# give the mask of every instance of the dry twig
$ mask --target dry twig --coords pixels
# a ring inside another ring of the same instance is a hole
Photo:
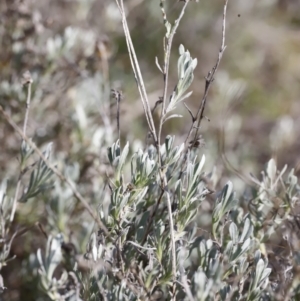
[[[141,72],[133,44],[127,22],[124,6],[123,0],[116,0],[116,3],[120,11],[122,18],[122,22],[126,41],[130,60],[131,64],[137,84],[145,114],[149,129],[155,142],[157,143],[157,137],[154,122],[152,115],[150,106],[145,86]]]
[[[186,145],[189,138],[192,133],[193,129],[196,129],[194,137],[190,145],[192,147],[195,145],[199,137],[198,134],[201,124],[201,122],[204,117],[204,112],[207,100],[208,93],[212,83],[213,83],[215,74],[219,66],[225,50],[226,48],[225,42],[226,22],[226,16],[227,10],[228,0],[225,0],[223,11],[222,34],[222,38],[221,45],[216,63],[212,69],[205,78],[205,86],[204,93],[202,98],[200,107],[199,107],[195,117],[193,119],[192,125],[188,133],[187,137],[185,141],[185,145]],[[195,127],[195,125],[197,121],[197,125]]]
[[[23,128],[23,135],[26,136],[26,128],[27,128],[29,112],[31,99],[31,90],[33,81],[31,77],[30,71],[26,71],[23,76],[23,86],[27,86],[28,90],[27,93],[26,108],[24,121]],[[21,168],[19,175],[14,198],[13,202],[12,213],[11,211],[10,221],[12,222],[14,218],[15,212],[16,211],[18,198],[21,185],[21,179],[23,174],[22,165]]]

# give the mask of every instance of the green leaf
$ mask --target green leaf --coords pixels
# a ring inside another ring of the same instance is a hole
[[[127,156],[129,152],[129,143],[127,142],[122,151],[118,164],[117,172],[118,176],[119,179],[120,177],[120,173],[121,173],[125,163]]]
[[[158,59],[159,58],[155,57],[155,61],[157,68],[161,71],[159,72],[163,73],[163,71],[158,61]]]
[[[164,123],[169,120],[173,118],[181,118],[184,116],[177,114],[173,114],[171,115],[170,115],[164,118],[164,122],[162,123]]]
[[[253,227],[250,222],[250,219],[248,218],[246,218],[244,225],[243,231],[240,237],[239,241],[240,243],[242,242],[246,239],[251,235],[253,231]]]
[[[231,239],[233,243],[233,244],[237,244],[238,240],[238,230],[236,224],[232,222],[229,227],[229,231]]]
[[[180,43],[179,50],[179,54],[182,55],[184,54],[185,50],[184,46],[181,44]]]
[[[268,162],[267,171],[268,176],[271,181],[271,186],[275,181],[277,168],[276,165],[275,161],[273,158]]]

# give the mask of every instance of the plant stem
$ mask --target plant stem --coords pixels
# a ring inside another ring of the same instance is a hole
[[[23,135],[26,136],[26,131],[28,120],[30,106],[31,98],[31,92],[32,82],[31,77],[30,79],[27,83],[28,90],[27,93],[26,108],[24,121],[23,128]],[[14,218],[15,212],[17,207],[17,203],[19,194],[19,191],[21,186],[22,168],[23,168],[21,165],[20,169],[20,173],[19,173],[17,185],[14,197],[12,211],[11,210],[10,222],[12,222]]]
[[[211,71],[209,71],[205,79],[205,86],[204,93],[202,98],[201,103],[195,116],[192,115],[189,109],[188,110],[192,117],[192,123],[186,138],[184,142],[185,148],[184,156],[182,162],[178,161],[182,166],[181,171],[179,177],[181,177],[188,155],[189,148],[198,147],[197,142],[199,138],[198,134],[201,124],[201,122],[204,117],[204,112],[208,94],[210,87],[214,80],[214,76],[219,66],[224,52],[226,48],[225,42],[226,22],[227,5],[229,0],[225,0],[223,8],[222,34],[221,46],[219,51],[217,60]],[[190,137],[194,129],[196,129],[196,131],[193,139],[188,146],[187,144]],[[195,126],[196,122],[198,124]]]
[[[214,76],[219,66],[224,52],[226,48],[225,42],[226,20],[226,14],[227,10],[228,0],[225,0],[223,11],[222,33],[222,40],[220,49],[218,54],[218,58],[216,63],[205,79],[205,88],[203,97],[199,108],[195,117],[196,120],[198,120],[192,146],[196,142],[198,138],[198,133],[201,123],[201,122],[204,117],[204,112],[207,99],[207,96],[212,83],[214,80]],[[195,121],[192,126],[194,128]]]
[[[162,107],[160,121],[158,135],[158,146],[160,147],[161,140],[161,136],[162,128],[166,112],[167,93],[168,89],[169,68],[170,62],[170,58],[173,40],[174,36],[182,18],[185,12],[185,10],[189,2],[189,0],[187,0],[184,5],[178,18],[175,22],[170,34],[168,38],[167,39],[165,52],[165,56],[163,72],[164,87],[163,96]]]
[[[176,287],[176,276],[177,272],[176,261],[176,252],[175,239],[174,226],[172,212],[170,196],[169,192],[167,189],[167,183],[166,176],[164,176],[164,186],[166,187],[167,205],[169,217],[170,226],[169,224],[170,230],[171,245],[172,259],[172,275],[173,285],[172,300],[174,297],[174,301],[175,299],[176,293],[175,295]]]
[[[172,299],[175,298],[176,284],[176,249],[175,242],[174,227],[170,196],[167,190],[167,181],[165,173],[162,169],[163,169],[162,163],[161,152],[161,138],[162,128],[166,113],[166,107],[168,87],[169,74],[170,58],[173,40],[174,36],[187,7],[189,0],[187,0],[183,6],[180,14],[178,18],[175,22],[172,28],[169,36],[166,36],[166,45],[164,57],[165,57],[163,71],[164,88],[161,114],[157,139],[157,146],[159,163],[161,170],[160,174],[162,185],[162,190],[167,192],[167,205],[169,218],[170,228],[171,245],[172,259],[172,277],[173,281],[172,294]],[[162,11],[165,25],[167,22],[165,12],[163,7],[163,3],[161,2]]]
[[[131,64],[137,84],[138,88],[141,98],[142,103],[149,129],[156,144],[157,144],[157,139],[155,127],[147,94],[137,58],[131,37],[126,18],[126,13],[125,13],[123,0],[115,0],[118,7],[120,11],[122,18],[122,22],[126,41],[130,60]]]

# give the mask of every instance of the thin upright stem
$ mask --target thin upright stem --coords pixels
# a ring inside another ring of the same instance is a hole
[[[227,10],[228,0],[225,0],[223,11],[222,33],[222,39],[221,46],[219,52],[217,61],[215,65],[212,69],[208,74],[205,80],[205,87],[204,94],[202,99],[201,104],[197,112],[196,117],[197,122],[196,131],[194,136],[193,143],[195,143],[196,142],[198,138],[198,134],[202,119],[204,118],[204,112],[207,99],[207,96],[212,83],[214,80],[214,76],[219,66],[224,52],[226,48],[225,42],[226,20],[226,14]],[[193,123],[193,127],[194,129],[194,125]]]
[[[121,149],[121,139],[120,124],[120,97],[119,95],[117,102],[117,122],[118,134],[120,146]]]
[[[29,71],[28,74],[25,75],[29,77],[29,78],[26,84],[28,89],[27,94],[26,105],[25,116],[23,126],[23,135],[26,136],[26,132],[28,121],[30,107],[31,97],[31,93],[32,81]],[[13,221],[17,206],[17,203],[19,195],[19,191],[21,186],[22,166],[19,168],[21,169],[18,177],[18,180],[15,192],[13,203],[10,219],[10,223],[11,222]]]
[[[164,87],[162,105],[159,127],[157,139],[157,147],[159,163],[161,170],[160,174],[162,185],[162,190],[166,191],[167,197],[167,206],[169,218],[170,228],[171,245],[172,259],[172,270],[173,286],[172,291],[173,298],[175,298],[176,282],[177,267],[176,266],[176,250],[175,239],[173,218],[171,204],[170,196],[167,190],[167,181],[165,173],[163,170],[161,155],[161,140],[162,128],[166,113],[166,108],[168,88],[169,73],[170,59],[173,40],[174,36],[182,18],[184,17],[185,10],[190,0],[186,0],[185,4],[183,6],[180,14],[178,18],[175,22],[173,26],[169,35],[166,35],[165,40],[166,44],[165,50],[163,72]],[[162,9],[164,21],[165,25],[167,22],[166,15],[163,7],[163,3],[161,2]]]
[[[121,91],[117,91],[113,89],[112,88],[112,92],[115,99],[117,103],[117,124],[118,136],[120,148],[121,148],[121,138],[120,121],[120,103],[122,99],[122,93]]]
[[[23,127],[23,134],[26,135],[26,130],[28,122],[29,110],[30,110],[31,94],[32,82],[29,82],[28,85],[28,89],[26,105],[26,109],[24,122]]]
[[[124,6],[123,0],[115,0],[118,7],[120,11],[122,18],[122,22],[128,51],[131,64],[137,84],[138,88],[141,98],[142,103],[149,129],[156,144],[157,142],[157,137],[154,122],[152,115],[150,106],[145,86],[137,58],[134,46],[133,45],[130,33],[127,22]]]
[[[164,183],[166,190],[167,202],[167,206],[169,218],[170,235],[171,243],[172,263],[172,274],[173,286],[173,290],[172,294],[175,299],[176,281],[177,268],[176,254],[175,235],[174,230],[174,226],[172,212],[171,201],[169,191],[167,191],[167,183],[166,176],[164,176]]]
[[[225,1],[223,8],[222,34],[221,46],[219,51],[217,60],[211,71],[209,71],[205,79],[205,84],[204,93],[202,98],[201,103],[197,111],[196,116],[192,116],[192,123],[184,143],[185,147],[184,157],[183,158],[183,162],[180,162],[181,166],[180,178],[181,177],[188,155],[189,148],[197,147],[201,144],[199,140],[199,130],[201,126],[201,122],[204,117],[204,112],[207,100],[208,93],[211,86],[214,80],[214,76],[219,66],[224,52],[226,48],[225,42],[226,24],[226,17],[228,2],[228,0]],[[193,138],[188,145],[189,138],[190,138],[195,129],[195,134]]]
[[[178,18],[175,22],[173,26],[170,34],[166,41],[165,57],[163,71],[164,88],[163,95],[162,107],[160,121],[158,133],[158,146],[160,146],[161,140],[162,127],[163,125],[164,119],[166,112],[167,94],[168,90],[169,70],[170,62],[170,58],[173,40],[174,36],[182,18],[183,18],[185,11],[186,8],[189,2],[189,0],[187,0],[182,8],[181,12]]]

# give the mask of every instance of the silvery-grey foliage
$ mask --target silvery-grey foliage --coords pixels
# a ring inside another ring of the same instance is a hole
[[[36,164],[36,166],[32,171],[30,177],[30,179],[28,185],[24,190],[23,194],[19,200],[18,201],[22,203],[26,202],[29,199],[35,196],[44,191],[48,190],[53,187],[53,185],[50,180],[50,179],[53,174],[52,170],[49,168],[42,158],[40,158]],[[44,153],[45,158],[50,161],[51,149],[52,146],[50,142],[47,147],[46,151]],[[26,155],[22,156],[22,159],[26,157],[28,153],[27,151],[24,151],[24,154],[26,153]],[[24,150],[27,148],[25,146]]]
[[[128,141],[122,148],[120,139],[107,148],[108,164],[101,156],[101,168],[105,167],[105,176],[100,173],[90,178],[82,179],[81,168],[77,162],[73,165],[64,164],[65,181],[52,183],[53,169],[49,167],[51,143],[39,159],[35,160],[30,139],[23,140],[20,149],[20,173],[16,187],[25,187],[20,197],[17,188],[14,199],[8,190],[9,182],[5,179],[0,184],[0,272],[15,257],[11,254],[12,242],[21,232],[10,233],[17,201],[26,207],[31,199],[43,202],[47,215],[44,219],[46,230],[37,222],[47,241],[45,248],[40,247],[29,257],[27,271],[39,279],[39,288],[48,299],[60,301],[132,300],[241,301],[299,300],[300,284],[297,267],[300,262],[299,235],[295,229],[299,228],[299,185],[293,169],[286,175],[287,166],[278,171],[275,160],[270,159],[260,181],[252,175],[253,185],[250,194],[243,196],[235,194],[233,183],[229,180],[223,188],[216,184],[211,190],[212,175],[205,165],[206,157],[192,142],[176,143],[175,136],[167,135],[164,140],[160,136],[163,122],[182,115],[172,113],[182,101],[190,97],[193,92],[187,92],[193,81],[197,60],[180,44],[177,65],[178,80],[172,93],[168,96],[168,82],[164,83],[164,93],[158,134],[156,130],[152,113],[127,24],[123,1],[116,0],[121,15],[131,62],[144,108],[151,139],[136,151]],[[76,140],[79,151],[84,147],[84,133],[93,136],[93,148],[102,153],[105,148],[104,141],[112,141],[111,126],[106,115],[104,128],[89,127],[83,104],[76,107],[80,139]],[[164,61],[161,68],[156,57],[156,64],[161,73],[167,78],[172,41],[189,0],[184,2],[179,18],[172,24],[168,20],[164,8],[164,1],[160,1],[166,31],[164,38]],[[80,33],[69,28],[63,38],[49,39],[47,45],[48,55],[51,60],[58,55],[57,50],[69,50],[76,40],[82,41]],[[219,53],[218,63],[206,79],[206,85],[210,84],[225,49],[223,32],[222,48]],[[278,249],[272,253],[267,245],[272,239],[277,234]],[[0,273],[0,293],[7,289]],[[86,214],[85,208],[92,208],[95,216]],[[189,110],[193,120],[192,130],[200,111],[194,116]],[[223,27],[225,32],[226,1],[225,0]],[[285,242],[287,252],[278,251]],[[90,36],[94,46],[97,37]],[[86,199],[79,197],[81,192],[86,195]],[[30,174],[28,183],[24,176]]]

